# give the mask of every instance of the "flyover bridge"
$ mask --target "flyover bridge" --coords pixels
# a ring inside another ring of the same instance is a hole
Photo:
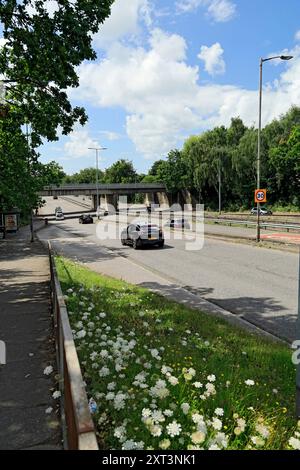
[[[154,203],[166,203],[168,204],[165,185],[162,183],[135,183],[113,184],[94,184],[70,184],[58,186],[46,186],[43,190],[39,192],[39,196],[63,196],[72,195],[79,196],[77,195],[91,196],[93,201],[93,207],[97,208],[96,199],[98,193],[101,198],[101,204],[111,204],[116,207],[119,196],[126,196],[134,194],[145,194],[145,202],[149,204]]]

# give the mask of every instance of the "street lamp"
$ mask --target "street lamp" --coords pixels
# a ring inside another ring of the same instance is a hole
[[[281,56],[277,56],[266,58],[260,58],[260,72],[259,95],[259,116],[258,139],[258,145],[257,168],[257,189],[260,189],[260,171],[261,149],[261,138],[262,116],[262,87],[263,67],[263,63],[271,60],[278,59],[285,61],[291,60],[294,56],[279,55]],[[257,202],[257,242],[260,242],[260,204],[261,203]]]
[[[96,152],[96,210],[98,210],[99,202],[99,194],[98,169],[98,152],[101,150],[105,150],[108,148],[102,147],[91,147],[93,148],[88,148],[88,149],[97,151]]]

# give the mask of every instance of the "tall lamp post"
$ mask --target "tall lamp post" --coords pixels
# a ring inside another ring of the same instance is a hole
[[[106,150],[108,148],[104,147],[94,147],[90,148],[87,148],[91,150],[95,150],[96,154],[96,210],[98,209],[99,203],[99,185],[98,172],[99,168],[98,161],[98,152],[102,150]]]
[[[259,93],[259,116],[258,139],[258,143],[257,166],[257,189],[260,189],[260,172],[261,150],[261,138],[262,116],[262,89],[263,67],[263,63],[271,60],[278,59],[285,61],[291,60],[294,56],[290,56],[280,55],[282,56],[277,56],[266,58],[260,58],[260,70]],[[257,202],[257,242],[260,242],[260,204],[261,203]]]

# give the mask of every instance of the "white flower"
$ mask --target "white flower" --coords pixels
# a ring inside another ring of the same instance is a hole
[[[158,358],[159,356],[159,351],[156,349],[151,349],[150,352],[153,358]]]
[[[264,438],[268,438],[270,433],[267,427],[262,424],[257,424],[255,428],[258,433]]]
[[[163,399],[167,397],[170,393],[168,389],[166,388],[160,388],[156,390],[156,396],[161,399]]]
[[[264,439],[261,437],[257,436],[253,436],[252,435],[251,440],[253,444],[259,446],[257,447],[262,447],[265,443]]]
[[[291,437],[289,440],[289,444],[292,448],[296,450],[300,450],[300,439],[294,438],[296,437]]]
[[[165,418],[162,412],[163,411],[158,410],[154,410],[152,414],[152,418],[154,422],[158,423],[160,422],[164,422],[165,420]]]
[[[173,421],[173,422],[167,425],[166,429],[169,436],[174,437],[180,435],[181,431],[181,425],[174,420]]]
[[[244,419],[240,418],[238,420],[237,418],[237,422],[238,428],[242,431],[240,432],[244,432],[246,425],[246,421]]]
[[[187,403],[182,403],[181,408],[184,414],[188,414],[190,407],[191,406]]]
[[[274,394],[278,394],[278,390],[277,389],[273,389],[272,391]]]
[[[172,442],[168,439],[165,439],[159,442],[159,447],[164,450],[168,449],[170,447],[171,443]]]
[[[144,444],[142,441],[138,442],[136,442],[132,440],[128,440],[124,442],[122,446],[122,450],[141,450],[144,448]]]
[[[223,416],[224,414],[224,410],[221,408],[216,408],[215,413],[217,416]]]
[[[220,433],[219,431],[215,437],[215,443],[224,448],[226,448],[228,444],[228,439],[225,433]]]
[[[248,386],[254,386],[255,384],[255,382],[251,379],[249,379],[245,381],[245,384]]]
[[[56,391],[54,393],[53,391],[52,397],[55,399],[59,399],[57,398],[61,397],[61,392],[60,391]]]
[[[165,409],[167,410],[163,410],[165,411],[163,412],[165,416],[170,417],[174,416],[173,415],[173,411],[169,409]]]
[[[200,444],[204,442],[206,438],[206,436],[203,432],[199,431],[197,431],[191,434],[191,439],[194,445],[195,444]]]
[[[208,396],[211,395],[212,395],[216,394],[216,390],[214,384],[210,383],[207,383],[205,387],[206,387],[207,392]]]
[[[109,368],[108,368],[104,366],[104,367],[101,368],[99,372],[99,376],[101,377],[105,377],[109,375],[110,373],[110,372]]]
[[[203,387],[203,384],[200,382],[195,382],[194,381],[193,386],[198,389]]]
[[[179,381],[176,377],[172,376],[168,377],[168,380],[170,384],[174,386],[178,384],[179,382]]]
[[[147,418],[151,417],[152,411],[148,408],[143,408],[142,411],[142,416],[143,418]]]
[[[207,378],[208,381],[211,382],[215,382],[216,378],[216,377],[213,373],[211,376],[210,374]]]
[[[109,400],[114,400],[115,396],[115,393],[114,392],[110,392],[108,393],[107,393],[105,397],[107,399],[105,400],[111,401]]]
[[[173,369],[170,367],[163,365],[161,368],[162,375],[163,373],[164,375],[168,373],[168,372],[172,372]]]
[[[46,367],[43,372],[45,376],[46,375],[50,375],[53,371],[53,367],[50,365]]]
[[[124,440],[126,437],[126,429],[123,425],[116,428],[115,428],[114,432],[114,436],[118,439],[120,440]]]
[[[106,317],[106,313],[105,312],[101,312],[99,315],[100,318],[105,318]]]
[[[156,437],[160,437],[162,433],[162,427],[158,425],[151,425],[149,428],[149,430],[152,436]]]
[[[212,427],[216,430],[221,430],[222,428],[222,421],[218,418],[214,417],[212,421]]]
[[[84,330],[79,330],[81,331],[77,332],[76,337],[79,339],[84,338],[86,335],[86,331]]]
[[[107,358],[109,354],[107,350],[101,350],[100,352],[100,356],[103,358]]]
[[[194,413],[193,415],[192,413],[192,421],[197,424],[198,423],[204,420],[203,416],[198,413]]]
[[[116,385],[116,383],[114,382],[112,382],[107,385],[107,389],[110,390],[110,391],[115,389]]]
[[[216,451],[221,450],[219,446],[215,444],[213,444],[207,449],[210,451]]]

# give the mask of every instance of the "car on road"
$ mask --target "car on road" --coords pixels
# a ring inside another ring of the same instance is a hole
[[[64,220],[64,215],[62,211],[56,211],[55,218],[57,220]]]
[[[145,222],[140,222],[128,225],[126,229],[121,232],[121,241],[122,245],[131,245],[134,249],[138,249],[147,246],[158,246],[162,248],[164,245],[164,236],[163,232],[158,225],[152,224]]]
[[[172,228],[181,228],[190,229],[190,225],[188,221],[187,220],[183,218],[178,218],[180,219],[170,219],[166,222],[165,226]]]
[[[268,209],[265,207],[260,207],[260,215],[272,215],[272,211]],[[257,207],[253,207],[251,210],[251,215],[257,215]]]
[[[103,208],[101,208],[100,205],[97,209],[96,214],[96,216],[98,219],[103,216],[107,216],[109,215],[109,211]]]
[[[93,219],[91,215],[89,214],[83,214],[81,215],[80,215],[79,219],[79,223],[84,224],[93,224]]]

